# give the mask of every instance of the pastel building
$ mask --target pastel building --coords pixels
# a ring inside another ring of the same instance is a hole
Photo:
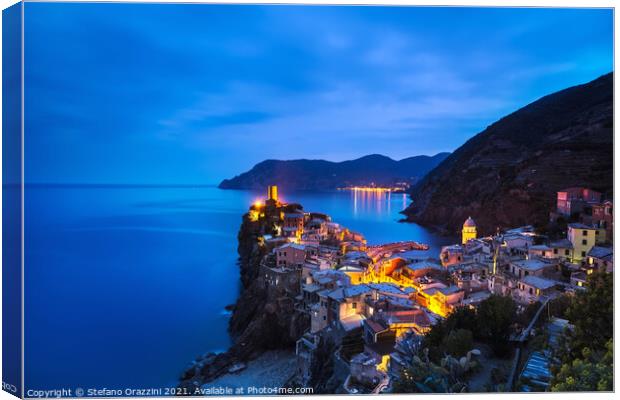
[[[520,260],[514,261],[510,263],[510,271],[514,277],[522,278],[528,276],[542,276],[545,270],[552,270],[556,268],[557,264],[540,259],[532,259]]]
[[[586,259],[588,253],[596,243],[596,235],[597,229],[587,225],[579,223],[573,223],[568,225],[568,238],[573,247],[573,262],[579,262]]]
[[[283,225],[282,232],[285,237],[294,238],[301,238],[304,231],[304,222],[305,216],[303,212],[292,212],[290,213],[285,213],[283,218],[284,222]]]
[[[539,301],[542,296],[546,296],[548,297],[552,296],[555,290],[556,282],[542,277],[529,275],[521,279],[518,284],[518,296],[522,302],[529,303]]]
[[[601,199],[601,193],[587,188],[579,187],[573,187],[557,192],[557,213],[561,215],[568,216],[578,213],[581,213],[586,205],[590,203],[600,203]]]
[[[306,259],[307,251],[306,246],[293,243],[288,243],[275,249],[274,251],[276,255],[276,265],[279,267],[293,267],[302,268]]]
[[[598,270],[608,272],[608,273],[613,272],[613,247],[605,247],[595,246],[588,252],[587,263],[588,267]]]
[[[470,239],[476,239],[477,237],[477,228],[474,220],[470,217],[464,222],[462,230],[462,244],[466,244]]]
[[[604,231],[604,238],[601,234],[598,241],[601,243],[606,241],[611,242],[613,239],[613,203],[608,200],[600,204],[592,205],[592,223],[596,226]]]

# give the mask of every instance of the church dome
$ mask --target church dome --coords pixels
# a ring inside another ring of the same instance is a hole
[[[470,217],[468,217],[468,219],[464,222],[463,227],[476,227],[475,221]]]

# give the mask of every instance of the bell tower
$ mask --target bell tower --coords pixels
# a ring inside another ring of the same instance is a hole
[[[464,223],[463,225],[462,232],[462,244],[466,244],[470,239],[476,239],[477,237],[477,230],[475,222],[470,216]]]

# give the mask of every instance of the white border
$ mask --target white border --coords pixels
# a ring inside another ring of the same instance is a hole
[[[580,7],[589,8],[602,7],[607,8],[616,6],[616,0],[593,0],[587,1],[567,0],[563,1],[555,0],[523,0],[519,1],[511,0],[479,0],[475,1],[433,0],[417,1],[413,0],[381,0],[367,1],[337,0],[333,1],[325,0],[314,0],[308,1],[292,0],[284,1],[272,0],[261,3],[274,4],[353,5],[436,6],[468,6],[491,7]],[[140,0],[131,0],[122,2],[141,3],[195,3],[218,4],[262,4],[252,0],[242,0],[230,1],[226,0],[212,1],[182,0],[156,1]],[[593,398],[612,398],[611,394],[599,393],[547,393],[542,396],[551,399],[578,399],[584,395]],[[506,398],[515,399],[526,398],[531,399],[540,394],[514,393],[516,394],[469,394],[461,395],[469,398],[481,396],[487,398]],[[22,183],[24,178],[24,76],[23,72],[24,52],[22,48],[22,167]],[[24,286],[24,246],[22,246],[22,342],[24,333],[23,310]],[[617,172],[614,156],[614,198],[619,201],[616,191],[620,183],[620,178]],[[16,0],[0,0],[0,8],[4,9],[16,3]],[[121,2],[119,1],[64,0],[60,2]],[[7,400],[16,398],[0,390],[0,400]],[[312,398],[333,399],[338,397],[333,395],[308,396]],[[619,347],[616,339],[616,344],[614,350],[614,360],[618,360]],[[445,399],[452,398],[454,395],[433,395],[433,398]],[[2,23],[0,17],[0,66],[1,62]],[[614,275],[614,296],[618,288],[618,276]],[[24,199],[24,189],[22,184],[22,227],[24,223],[23,203]],[[614,152],[616,155],[620,145],[619,140],[614,140]],[[619,307],[614,307],[614,321],[618,320]],[[618,383],[619,369],[615,367],[614,376],[614,381]],[[24,38],[24,19],[22,7],[22,45]],[[614,66],[618,54],[615,50],[617,41],[614,41]],[[618,121],[618,109],[614,108],[614,120]],[[614,235],[619,238],[620,228],[616,227]],[[616,81],[614,78],[614,94],[618,94]],[[614,11],[614,28],[617,24],[617,16]],[[2,237],[1,223],[2,218],[0,213],[0,240]],[[40,2],[46,0],[25,0],[25,2]],[[264,397],[266,398],[281,399],[281,397]],[[22,244],[24,239],[24,232],[22,228]],[[0,110],[3,104],[0,96]],[[2,145],[0,140],[0,161]],[[0,246],[0,260],[3,251]],[[2,167],[0,162],[0,181]],[[22,364],[24,352],[22,345]],[[0,291],[2,278],[0,273]],[[614,29],[614,40],[617,34]],[[0,203],[3,196],[0,192]],[[0,127],[2,119],[0,112]],[[2,300],[0,296],[0,310]],[[22,384],[23,380],[23,367],[22,369]]]

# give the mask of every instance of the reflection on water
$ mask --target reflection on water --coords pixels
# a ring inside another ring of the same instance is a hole
[[[390,215],[393,207],[397,207],[397,211],[402,211],[408,206],[408,199],[407,194],[403,193],[394,194],[390,191],[384,190],[356,190],[354,189],[349,191],[352,201],[354,215],[358,215],[359,212],[375,212],[379,215]]]

